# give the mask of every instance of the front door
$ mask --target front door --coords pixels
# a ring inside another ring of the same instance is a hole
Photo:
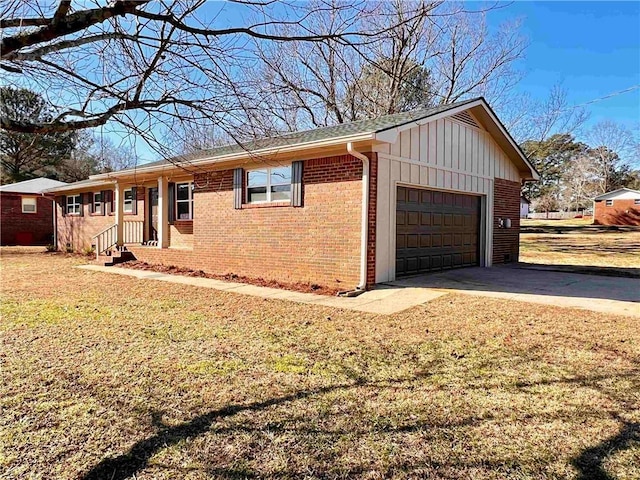
[[[149,188],[149,216],[150,220],[149,227],[149,241],[157,241],[158,239],[157,229],[158,225],[158,188]]]

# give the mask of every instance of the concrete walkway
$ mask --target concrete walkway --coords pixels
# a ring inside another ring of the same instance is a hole
[[[77,267],[85,270],[130,276],[138,278],[190,285],[265,298],[270,298],[378,314],[393,314],[425,303],[449,293],[455,293],[514,300],[561,307],[578,308],[599,312],[631,316],[640,318],[640,279],[611,277],[529,269],[516,266],[502,266],[490,268],[468,268],[411,277],[382,285],[355,298],[339,298],[205,278],[192,277],[141,270],[93,265],[84,265]]]
[[[579,308],[599,312],[631,316],[640,318],[640,279],[592,275],[533,269],[515,265],[506,265],[489,268],[468,268],[407,278],[387,284],[394,287],[421,288],[471,295],[515,300],[561,307]]]
[[[265,298],[286,300],[299,303],[312,304],[378,314],[393,314],[413,307],[447,294],[447,292],[423,288],[382,286],[382,288],[366,292],[357,297],[350,298],[334,297],[251,285],[242,283],[230,282],[213,279],[161,273],[151,271],[95,265],[83,265],[76,267],[85,270],[130,276],[142,279],[154,280],[195,286]]]

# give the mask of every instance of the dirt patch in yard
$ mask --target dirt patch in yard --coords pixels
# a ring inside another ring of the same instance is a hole
[[[163,273],[181,275],[185,276],[207,278],[232,282],[248,284],[265,287],[276,288],[307,293],[312,293],[320,295],[335,296],[340,290],[316,284],[296,283],[289,283],[250,277],[242,276],[234,274],[219,275],[213,274],[199,270],[194,270],[182,267],[172,266],[156,265],[138,261],[129,261],[124,263],[114,265],[122,268],[130,268],[140,270],[145,270]]]

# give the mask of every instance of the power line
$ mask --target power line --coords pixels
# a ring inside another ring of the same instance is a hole
[[[590,100],[586,102],[569,107],[564,110],[570,110],[582,107],[608,99],[622,94],[627,93],[640,88],[640,84],[635,85],[619,91],[613,92],[602,97]]]

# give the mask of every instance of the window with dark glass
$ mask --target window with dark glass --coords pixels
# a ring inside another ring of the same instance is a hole
[[[253,203],[275,202],[284,201],[290,201],[291,197],[291,166],[274,167],[247,171],[247,203]]]
[[[79,215],[81,207],[81,194],[75,195],[70,195],[66,197],[66,210],[67,214],[74,214]]]
[[[176,220],[189,220],[193,219],[193,194],[194,186],[191,182],[188,183],[176,183]]]
[[[102,192],[97,192],[93,194],[93,213],[100,214],[102,214],[103,204],[103,196]]]

